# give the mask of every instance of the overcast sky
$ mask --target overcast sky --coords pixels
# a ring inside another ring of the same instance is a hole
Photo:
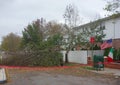
[[[83,21],[81,22],[85,23],[90,21],[94,19],[99,15],[103,18],[106,12],[102,9],[104,8],[106,3],[105,0],[0,0],[0,42],[2,38],[2,37],[6,35],[11,32],[15,33],[20,35],[22,31],[28,24],[37,19],[42,17],[46,19],[47,21],[56,20],[59,22],[63,22],[64,21],[63,16],[66,6],[67,5],[72,3],[73,4],[78,8],[79,14],[83,19]]]

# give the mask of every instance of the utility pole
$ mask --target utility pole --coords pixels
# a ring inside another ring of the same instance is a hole
[[[115,20],[111,23],[113,23],[113,44],[112,45],[115,51]],[[115,60],[117,60],[117,56],[115,56]]]
[[[95,40],[95,37],[90,37],[90,41],[92,48],[92,56],[91,54],[93,60],[93,48]]]
[[[115,49],[115,21],[111,22],[113,23],[113,46]]]

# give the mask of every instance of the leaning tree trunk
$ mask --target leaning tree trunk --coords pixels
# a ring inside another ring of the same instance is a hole
[[[69,51],[66,51],[65,56],[65,63],[66,63],[70,62],[68,60],[68,55]]]

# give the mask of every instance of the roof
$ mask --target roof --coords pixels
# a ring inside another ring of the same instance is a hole
[[[77,27],[74,27],[74,31],[75,30],[85,27],[90,26],[92,24],[99,22],[107,21],[107,20],[119,18],[120,17],[120,13],[116,13],[118,14],[114,14],[108,17],[107,17],[100,19],[99,19],[95,21],[84,24]]]

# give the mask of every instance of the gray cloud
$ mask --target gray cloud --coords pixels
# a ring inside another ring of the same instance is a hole
[[[0,4],[0,36],[4,36],[10,32],[21,33],[21,32],[25,26],[27,26],[28,23],[32,22],[32,21],[42,17],[47,19],[48,20],[54,20],[63,21],[63,17],[62,16],[64,13],[66,5],[72,3],[76,5],[79,11],[80,17],[81,15],[84,19],[84,21],[88,21],[92,19],[97,15],[95,14],[103,13],[102,7],[103,8],[105,4],[105,2],[101,0],[0,0],[1,1]]]

